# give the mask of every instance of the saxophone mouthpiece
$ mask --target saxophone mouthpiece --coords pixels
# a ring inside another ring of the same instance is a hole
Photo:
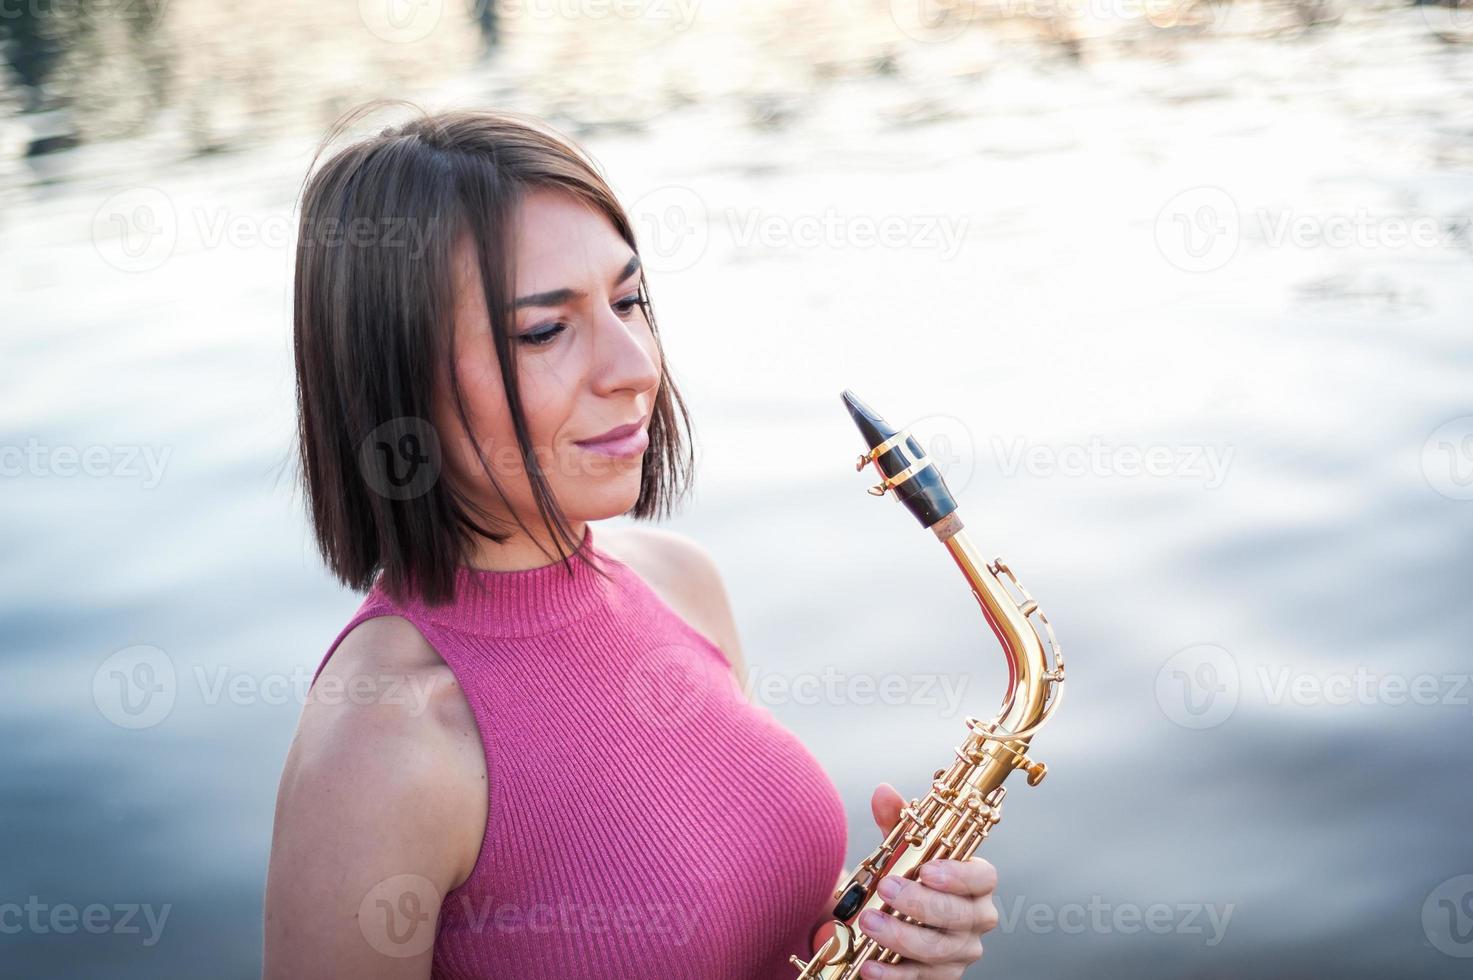
[[[850,390],[846,388],[840,395],[851,417],[871,450],[898,431],[871,409]]]
[[[926,529],[956,510],[957,506],[938,469],[914,436],[893,426],[846,388],[841,394],[841,399],[869,449],[860,459],[860,467],[872,461],[884,479],[874,492],[881,493],[893,490],[896,496]],[[884,446],[882,453],[874,451]]]

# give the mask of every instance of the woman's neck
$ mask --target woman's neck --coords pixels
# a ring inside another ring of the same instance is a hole
[[[540,521],[529,522],[535,535],[514,526],[511,537],[500,543],[477,535],[464,562],[470,568],[488,571],[515,571],[541,567],[559,560],[560,548],[546,526]],[[575,542],[583,542],[587,525],[587,521],[570,521],[569,526]]]

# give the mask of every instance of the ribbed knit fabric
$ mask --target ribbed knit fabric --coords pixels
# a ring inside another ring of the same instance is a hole
[[[489,816],[480,854],[467,882],[444,897],[434,949],[433,977],[456,980],[791,980],[790,953],[807,954],[809,931],[829,915],[846,845],[845,815],[836,789],[809,751],[765,709],[745,701],[723,652],[683,620],[628,566],[595,547],[590,525],[580,549],[602,563],[613,581],[606,582],[577,560],[507,573],[460,569],[455,601],[442,606],[395,602],[375,587],[329,649],[323,665],[351,629],[370,617],[398,614],[414,624],[453,671],[478,723],[488,769]]]

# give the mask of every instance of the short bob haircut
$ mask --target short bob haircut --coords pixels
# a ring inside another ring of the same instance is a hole
[[[463,431],[472,434],[455,364],[453,250],[467,233],[475,250],[518,447],[539,512],[565,563],[572,554],[587,562],[535,456],[517,382],[511,311],[515,283],[513,225],[519,200],[530,189],[554,189],[570,194],[604,215],[637,255],[632,224],[599,169],[575,143],[534,117],[503,110],[455,110],[431,114],[406,102],[374,100],[342,116],[318,147],[302,190],[293,308],[300,475],[318,546],[332,572],[348,587],[365,592],[379,576],[389,594],[441,604],[453,598],[457,569],[477,536],[501,542],[512,536],[462,488],[440,474],[439,441],[432,424],[437,388],[444,378]],[[689,487],[693,471],[688,410],[668,374],[647,285],[639,297],[661,355],[660,389],[653,407],[639,496],[629,514],[639,519],[668,515]],[[344,147],[312,173],[324,149],[365,113],[385,104],[410,105],[414,118]],[[393,480],[393,454],[429,463],[429,479]],[[503,500],[478,439],[472,437],[482,470]]]

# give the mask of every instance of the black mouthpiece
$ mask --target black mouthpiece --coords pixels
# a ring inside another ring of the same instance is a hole
[[[892,491],[925,528],[929,528],[938,521],[955,511],[957,505],[935,464],[922,468]],[[840,395],[844,403],[867,445],[872,450],[896,434],[897,430],[846,388]],[[902,443],[881,455],[878,460],[880,470],[887,477],[894,477],[914,461],[926,459],[926,454],[913,435],[908,435]]]

